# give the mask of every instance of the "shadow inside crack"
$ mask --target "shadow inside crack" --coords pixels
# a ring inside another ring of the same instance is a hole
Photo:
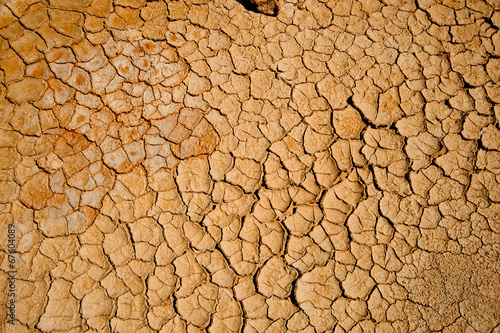
[[[261,5],[261,7],[249,0],[235,0],[239,3],[244,6],[244,8],[250,11],[267,15],[272,16],[277,16],[278,14],[279,8],[277,4],[272,0],[268,1],[268,4]]]

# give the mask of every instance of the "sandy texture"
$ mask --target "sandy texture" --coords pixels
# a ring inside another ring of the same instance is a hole
[[[329,0],[281,1],[276,17],[250,11],[235,0],[141,1],[137,0],[1,0],[0,5],[0,302],[8,303],[8,224],[16,227],[16,325],[7,324],[5,306],[0,312],[0,332],[117,332],[122,333],[213,332],[500,332],[500,2],[496,0]]]

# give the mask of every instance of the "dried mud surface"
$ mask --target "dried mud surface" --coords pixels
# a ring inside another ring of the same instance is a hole
[[[9,0],[0,2],[0,276],[7,280],[7,224],[15,224],[17,235],[16,325],[7,324],[5,306],[0,313],[1,332],[143,332],[500,332],[500,2],[496,0],[339,0],[282,2],[277,17],[251,12],[235,0],[146,1],[142,0]],[[1,283],[0,303],[7,303],[7,286]]]

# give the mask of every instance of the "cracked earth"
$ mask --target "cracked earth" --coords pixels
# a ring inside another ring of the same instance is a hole
[[[143,0],[2,0],[0,6],[0,275],[7,280],[7,224],[15,224],[17,235],[16,325],[7,324],[7,285],[1,284],[0,330],[4,332],[117,332],[121,333],[178,332],[500,332],[500,2],[496,0],[311,0],[282,2],[276,17],[252,11],[234,0],[147,1]]]

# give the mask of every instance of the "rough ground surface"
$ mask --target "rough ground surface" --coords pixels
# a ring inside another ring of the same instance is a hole
[[[6,0],[0,5],[0,140],[1,280],[7,278],[7,223],[17,226],[17,326],[6,325],[5,307],[0,313],[1,332],[141,332],[500,332],[500,32],[500,2],[496,0],[382,0],[306,0],[302,3],[282,3],[276,18],[249,11],[234,0],[142,1],[138,0]],[[2,283],[1,304],[8,300]]]

